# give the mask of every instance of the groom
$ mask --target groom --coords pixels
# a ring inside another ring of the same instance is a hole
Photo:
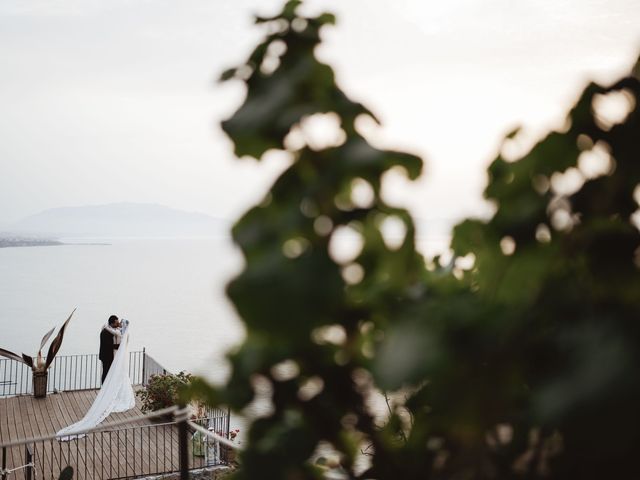
[[[104,382],[114,358],[114,350],[119,342],[121,335],[119,328],[120,324],[118,317],[112,314],[108,319],[108,323],[104,325],[100,335],[100,341],[99,358],[102,363],[102,374],[101,381]]]

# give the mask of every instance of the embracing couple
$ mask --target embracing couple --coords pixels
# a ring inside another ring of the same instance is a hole
[[[57,432],[58,440],[67,441],[83,437],[85,431],[96,426],[112,413],[125,411],[135,407],[135,396],[129,375],[129,353],[128,349],[129,331],[129,321],[124,319],[120,320],[113,314],[101,329],[99,358],[102,362],[102,385],[90,408],[81,420]]]
[[[123,332],[129,324],[128,320],[124,319],[120,320],[116,315],[111,315],[106,323],[101,330],[100,337],[99,358],[102,363],[102,372],[101,383],[104,384],[106,377],[113,362],[116,351],[120,345]]]

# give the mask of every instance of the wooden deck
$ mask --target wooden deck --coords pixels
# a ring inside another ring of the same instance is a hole
[[[64,466],[71,465],[74,469],[74,480],[81,479],[93,480],[137,477],[178,470],[178,434],[176,425],[155,423],[148,421],[138,421],[131,424],[88,435],[82,439],[65,442],[50,440],[33,444],[35,470],[37,479],[56,479]],[[97,390],[81,390],[48,395],[44,400],[25,395],[0,399],[0,443],[53,434],[60,429],[80,419],[89,408],[97,394]],[[25,446],[7,448],[7,468],[11,469],[25,464]],[[110,423],[142,415],[138,402],[135,408],[126,412],[113,414],[101,425],[106,427]],[[190,468],[198,468],[204,466],[205,457],[195,456],[189,453]],[[23,469],[7,476],[8,480],[27,478]]]

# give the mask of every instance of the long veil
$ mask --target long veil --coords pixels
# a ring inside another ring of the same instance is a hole
[[[116,352],[113,362],[103,384],[90,408],[81,420],[60,430],[56,434],[59,441],[66,441],[83,437],[85,435],[68,435],[74,432],[90,429],[98,425],[111,413],[127,411],[135,406],[135,396],[129,375],[129,327],[125,326],[120,346]]]

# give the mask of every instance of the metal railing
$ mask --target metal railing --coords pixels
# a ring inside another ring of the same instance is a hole
[[[220,432],[214,439],[202,434],[195,429],[209,425],[224,425],[227,420],[223,417],[202,418],[190,421],[185,410],[172,407],[166,410],[175,414],[175,419],[163,423],[135,424],[152,417],[160,418],[167,413],[158,412],[127,420],[117,428],[99,427],[87,431],[79,438],[61,442],[54,436],[30,439],[1,445],[2,459],[0,479],[56,479],[67,466],[73,467],[74,479],[122,479],[181,472],[181,478],[189,478],[186,472],[229,463],[231,450],[238,447],[226,440],[228,433]],[[12,449],[13,459],[22,462],[20,451],[24,446],[24,462],[16,467],[7,466],[7,452]],[[211,412],[225,414],[222,409],[210,409]]]
[[[143,359],[141,371],[141,375],[139,384],[147,385],[151,376],[156,375],[165,375],[170,372],[157,362],[154,358],[147,354],[145,349],[143,349]],[[133,377],[132,380],[133,383]]]
[[[25,443],[24,448],[24,464],[18,466],[13,468],[7,468],[7,447],[3,447],[1,450],[0,477],[1,480],[8,480],[10,474],[14,478],[23,478],[26,480],[31,480],[35,478],[34,472],[33,453],[33,446]]]
[[[48,371],[47,386],[47,393],[54,392],[99,389],[101,385],[101,378],[102,366],[97,354],[84,354],[80,355],[66,355],[56,357]],[[33,381],[31,368],[17,360],[0,358],[0,397],[31,394],[33,390]],[[129,375],[133,385],[146,385],[152,374],[164,374],[169,373],[143,349],[142,351],[134,351],[129,353]]]

